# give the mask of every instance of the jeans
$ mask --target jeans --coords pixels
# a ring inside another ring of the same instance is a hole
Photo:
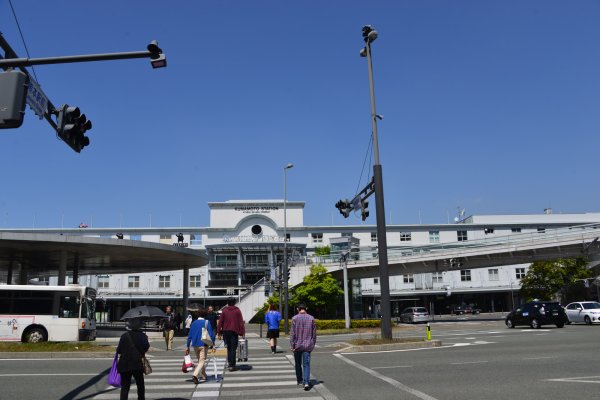
[[[295,367],[297,382],[306,385],[310,385],[310,368],[311,352],[305,351],[298,351],[298,350],[294,352]]]
[[[127,371],[121,373],[121,380],[122,384],[120,394],[120,400],[127,400],[130,389],[132,375],[134,377],[136,382],[137,388],[137,396],[138,400],[145,400],[145,389],[143,369],[137,371]]]
[[[238,342],[239,338],[237,333],[232,331],[223,331],[223,337],[224,343],[227,348],[227,359],[229,368],[234,368],[236,365],[236,361]]]

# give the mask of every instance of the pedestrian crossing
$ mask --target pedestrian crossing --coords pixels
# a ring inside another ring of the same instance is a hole
[[[274,355],[270,354],[269,345],[264,339],[253,338],[249,340],[249,358],[247,362],[237,362],[238,371],[230,372],[225,369],[218,399],[223,400],[235,399],[262,400],[269,400],[324,399],[313,387],[310,391],[304,391],[302,386],[297,386],[294,364],[289,351],[286,353],[280,352]],[[204,395],[210,391],[199,385],[193,395],[192,400],[203,400],[209,397]]]
[[[200,390],[204,394],[203,399],[217,399],[218,397],[226,361],[224,357],[209,357],[209,363],[206,369],[208,380],[196,385],[192,382],[192,373],[183,373],[181,370],[183,359],[183,353],[180,357],[149,357],[150,362],[153,370],[152,374],[145,376],[145,398],[149,400],[160,399],[170,399],[185,400],[192,399],[196,391]],[[107,385],[105,390],[93,397],[93,399],[104,400],[120,399],[120,388],[116,388]],[[133,399],[137,399],[137,387],[133,378],[128,398]]]

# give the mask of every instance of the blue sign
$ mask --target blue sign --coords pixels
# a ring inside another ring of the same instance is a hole
[[[27,104],[29,105],[36,115],[38,115],[40,119],[43,119],[47,109],[48,101],[46,96],[41,89],[37,83],[30,78],[28,91],[27,96]]]

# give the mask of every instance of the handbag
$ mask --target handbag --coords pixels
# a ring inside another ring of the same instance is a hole
[[[194,365],[190,355],[189,356],[189,351],[186,351],[185,356],[184,354],[184,359],[182,367],[182,372],[185,373],[191,372],[194,368]]]
[[[202,329],[202,332],[201,339],[204,344],[204,345],[209,346],[209,347],[214,345],[214,344],[211,337],[210,336],[207,327],[207,325],[210,323],[206,320],[205,319],[205,323]]]
[[[107,383],[112,386],[119,388],[121,387],[121,376],[117,369],[118,359],[118,353],[115,353],[112,366],[109,373],[107,380]]]

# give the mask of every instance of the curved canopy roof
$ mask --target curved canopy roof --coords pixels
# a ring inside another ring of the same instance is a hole
[[[14,269],[21,265],[32,275],[36,273],[43,274],[57,274],[63,257],[66,261],[67,271],[73,270],[74,266],[78,265],[79,274],[98,274],[165,271],[182,269],[184,266],[197,267],[207,264],[207,257],[203,251],[181,247],[142,241],[42,233],[28,233],[0,232],[0,269],[6,271],[12,265]]]

